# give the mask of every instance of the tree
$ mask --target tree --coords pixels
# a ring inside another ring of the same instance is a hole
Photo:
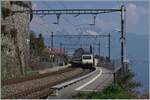
[[[83,48],[79,48],[77,49],[76,49],[73,55],[73,59],[81,60],[82,55],[85,53],[84,49]]]
[[[32,41],[33,38],[36,38],[35,33],[36,32],[32,31],[30,33],[30,40]]]
[[[39,34],[38,38],[37,36],[36,38],[35,33],[36,32],[32,31],[30,33],[30,53],[32,56],[36,56],[40,55],[43,49],[45,48],[44,39],[42,35],[43,34]]]
[[[39,38],[38,45],[39,52],[40,54],[45,47],[44,40],[44,39],[42,35],[43,34],[39,34],[38,40]]]
[[[31,56],[35,56],[35,52],[37,51],[36,48],[36,43],[37,45],[35,33],[34,31],[30,31],[30,54]]]

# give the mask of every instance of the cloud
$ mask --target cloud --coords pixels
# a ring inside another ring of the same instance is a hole
[[[32,9],[37,9],[38,8],[36,3],[34,3],[33,2]]]
[[[56,19],[55,17],[52,19],[45,20],[36,16],[34,17],[32,21],[33,25],[31,26],[37,27],[37,30],[41,30],[43,32],[48,33],[45,31],[52,31],[56,34],[63,34],[61,33],[68,34],[92,34],[90,35],[99,34],[101,32],[110,32],[117,28],[120,28],[120,18],[119,13],[114,15],[112,14],[106,15],[106,17],[97,17],[96,20],[96,25],[93,27],[89,26],[89,23],[91,23],[91,16],[87,17],[89,16],[83,17],[85,16],[79,17],[78,18],[80,19],[78,23],[76,20],[73,22],[72,21],[70,22],[67,21],[62,19],[62,17],[61,16],[60,25],[56,25],[52,24]],[[139,5],[135,3],[127,3],[126,6],[127,11],[126,14],[126,27],[127,31],[132,32],[136,32],[137,30],[138,25],[143,17],[144,16],[148,16],[148,11],[147,7],[140,5]],[[71,25],[72,22],[74,24],[76,21],[78,25],[82,23],[87,25],[81,25],[77,27],[74,26],[76,25]],[[33,3],[33,9],[38,9],[37,3]],[[120,5],[116,5],[116,6],[112,8],[120,8]],[[68,18],[70,21],[70,18],[69,17],[65,17]]]
[[[63,34],[61,33],[66,34],[71,34],[75,33],[75,32],[74,28],[70,25],[69,27],[68,24],[62,23],[64,24],[60,23],[60,25],[58,24],[59,25],[51,24],[52,22],[53,24],[53,20],[48,21],[48,20],[45,19],[38,16],[34,16],[33,20],[31,21],[30,25],[35,31],[39,31],[43,34],[48,34],[52,32],[55,34]]]
[[[94,31],[90,30],[88,30],[82,34],[89,35],[98,35],[98,33]]]
[[[37,32],[39,32],[43,34],[52,33],[50,32],[54,31],[55,28],[54,28],[47,23],[46,22],[46,21],[39,17],[35,16],[34,17],[30,24],[30,27]]]
[[[148,21],[148,16],[147,18],[148,14],[148,7],[146,6],[139,5],[131,3],[129,3],[128,5],[127,3],[126,9],[127,7],[126,18],[126,26],[127,32],[133,33],[137,33],[141,32],[141,30],[145,31],[144,30],[145,27],[140,25],[141,21],[145,21],[145,23],[147,19]],[[143,33],[144,32],[140,33],[143,34]]]
[[[137,6],[136,4],[131,3],[127,5],[127,19],[128,23],[133,24],[137,24],[139,21],[143,16],[144,15],[148,15],[148,8],[146,7],[141,6]]]
[[[140,15],[148,15],[148,7],[140,6],[139,5],[138,9],[137,9]]]
[[[128,4],[126,8],[127,10],[126,15],[127,19],[127,23],[132,24],[137,24],[139,21],[139,15],[136,4]]]
[[[118,23],[117,22],[119,21],[115,20],[116,21],[112,20],[102,19],[98,18],[96,23],[96,27],[101,29],[102,32],[106,32],[111,31],[116,28]]]

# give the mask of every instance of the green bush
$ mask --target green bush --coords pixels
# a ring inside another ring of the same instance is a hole
[[[125,99],[136,98],[132,96],[131,97],[130,93],[128,93],[127,89],[126,89],[123,87],[119,85],[112,85],[114,84],[111,85],[107,87],[101,91],[95,92],[81,93],[80,92],[77,96],[77,98],[84,99]]]

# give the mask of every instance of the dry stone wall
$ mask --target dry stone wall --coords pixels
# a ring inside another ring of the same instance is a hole
[[[11,11],[20,10],[30,10],[31,6],[31,2],[23,1],[18,1],[14,2],[10,1],[2,1],[1,5],[2,9],[4,9],[4,12],[2,12],[1,23],[1,60],[2,78],[11,78],[25,73],[25,69],[28,65],[29,59],[29,40],[30,35],[29,32],[29,24],[31,20],[31,14],[23,13],[11,13]],[[10,11],[8,16],[3,16],[6,15],[8,12],[6,9],[9,9]],[[28,6],[23,6],[26,5]],[[6,14],[4,14],[5,12]]]

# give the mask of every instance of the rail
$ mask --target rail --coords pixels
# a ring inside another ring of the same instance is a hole
[[[75,83],[86,78],[87,78],[92,75],[97,71],[95,70],[90,73],[75,79],[62,83],[54,86],[49,89],[59,90],[70,85]]]

